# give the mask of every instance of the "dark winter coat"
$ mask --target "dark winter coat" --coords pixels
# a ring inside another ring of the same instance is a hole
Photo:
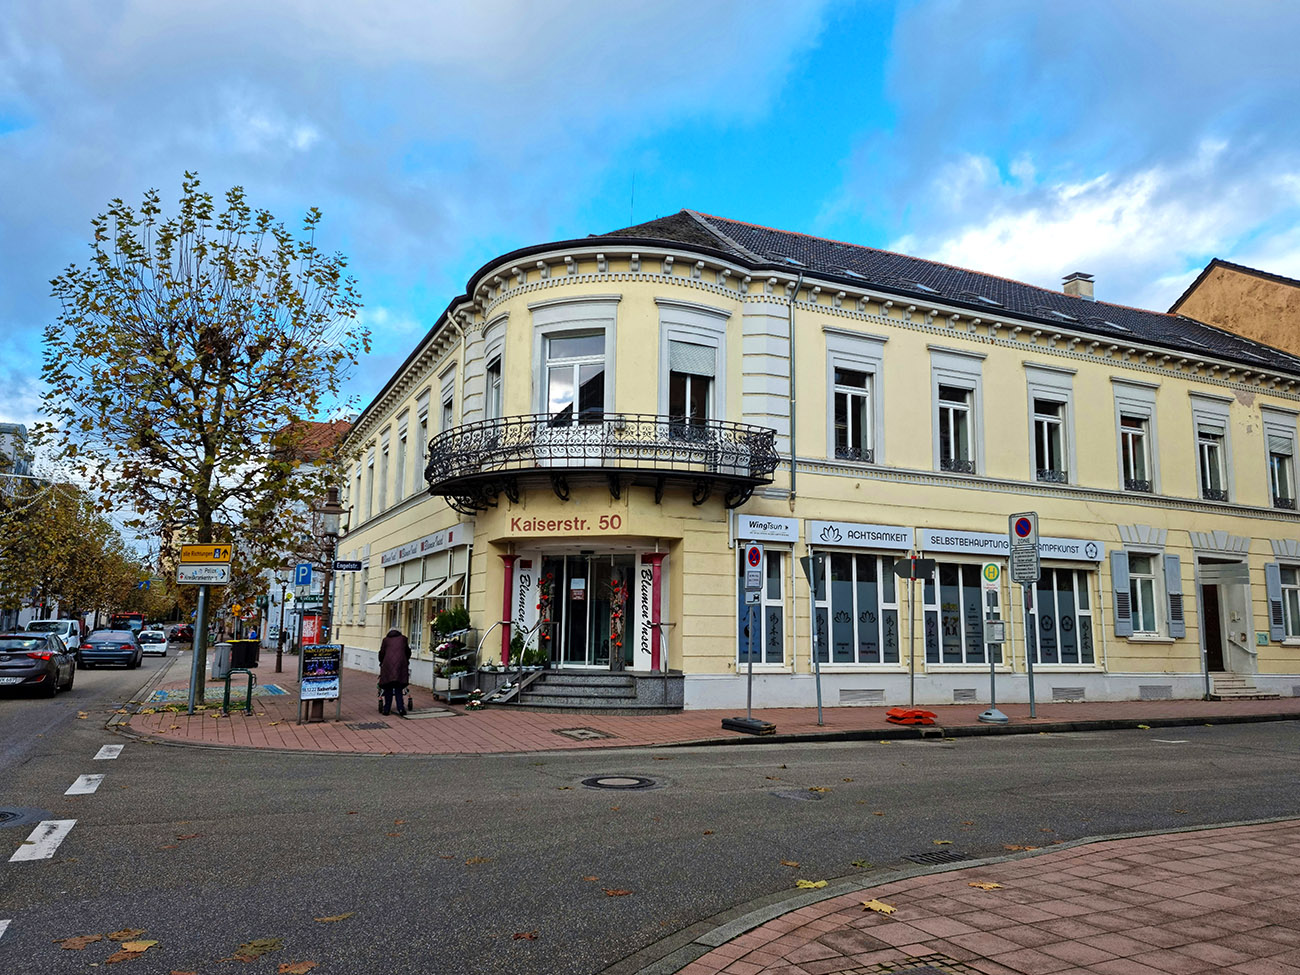
[[[409,662],[411,655],[408,639],[395,627],[383,638],[378,657],[380,664],[379,684],[384,685],[392,684],[405,687],[409,682]]]

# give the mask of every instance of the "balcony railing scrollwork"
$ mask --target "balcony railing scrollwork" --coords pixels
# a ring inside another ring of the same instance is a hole
[[[743,505],[757,485],[770,483],[778,462],[773,429],[750,424],[657,415],[595,412],[572,415],[541,414],[504,417],[466,423],[431,439],[425,476],[432,494],[445,497],[454,509],[470,514],[494,506],[500,493],[517,502],[521,475],[547,475],[557,496],[568,499],[570,478],[581,473],[605,477],[616,498],[624,481],[652,484],[658,501],[667,479],[690,482],[694,504],[703,504],[717,484],[725,487],[727,507]]]

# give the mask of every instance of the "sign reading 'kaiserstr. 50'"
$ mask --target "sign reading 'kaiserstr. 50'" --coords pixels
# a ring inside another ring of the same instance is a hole
[[[623,514],[616,513],[581,517],[551,518],[524,516],[511,516],[508,523],[510,534],[609,533],[621,533],[625,531],[627,520]]]

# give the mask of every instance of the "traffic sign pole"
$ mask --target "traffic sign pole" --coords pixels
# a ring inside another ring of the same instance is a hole
[[[207,619],[208,585],[199,585],[195,629],[192,650],[191,680],[188,697],[188,714],[195,714],[196,689],[204,686],[202,677],[203,663],[206,652],[207,636]]]
[[[753,663],[756,650],[755,645],[756,623],[754,606],[760,603],[764,577],[764,565],[763,548],[759,543],[749,542],[744,546],[744,594],[747,611],[748,631],[747,651],[748,661],[747,671],[746,718],[724,718],[721,723],[723,728],[753,734],[763,735],[775,733],[775,725],[754,718],[752,714]]]
[[[1007,724],[1009,720],[1006,714],[999,710],[996,703],[996,662],[992,650],[992,646],[1005,647],[1004,643],[991,643],[986,636],[985,649],[988,654],[990,671],[990,707],[976,718],[983,723]],[[985,596],[986,610],[985,619],[990,622],[994,620],[994,609],[1000,589],[1001,567],[998,563],[989,562],[982,567],[982,586]]]
[[[1036,708],[1033,666],[1033,653],[1031,649],[1030,608],[1032,601],[1032,586],[1038,582],[1041,574],[1039,546],[1038,517],[1037,512],[1023,512],[1009,516],[1010,565],[1012,581],[1023,584],[1022,613],[1025,631],[1025,654],[1031,719],[1036,717]]]

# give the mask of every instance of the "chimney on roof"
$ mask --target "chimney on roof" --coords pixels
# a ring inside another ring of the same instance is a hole
[[[1093,275],[1077,271],[1068,275],[1063,279],[1064,283],[1063,289],[1065,294],[1089,300],[1094,300],[1094,290]]]

